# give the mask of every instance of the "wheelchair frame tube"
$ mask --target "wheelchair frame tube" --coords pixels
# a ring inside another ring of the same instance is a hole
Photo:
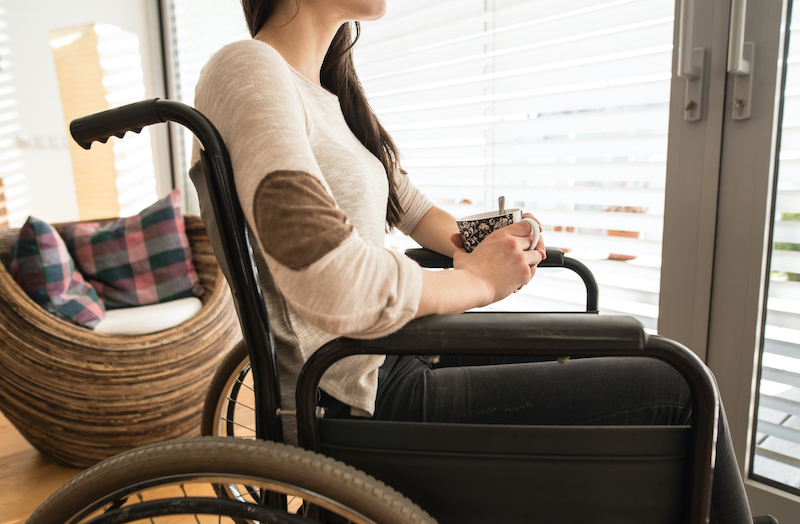
[[[281,399],[272,333],[267,329],[268,321],[265,303],[261,298],[260,283],[254,276],[258,272],[254,269],[252,258],[225,261],[230,269],[231,290],[236,296],[234,301],[250,357],[256,403],[256,438],[283,442],[282,422],[279,413]],[[160,115],[171,121],[179,123],[190,129],[204,146],[206,159],[213,174],[208,176],[209,191],[217,222],[221,224],[219,230],[221,242],[232,247],[226,247],[224,256],[232,252],[251,253],[252,247],[246,233],[245,219],[240,206],[230,209],[220,204],[227,201],[239,202],[236,194],[230,157],[218,132],[205,116],[193,109],[173,102],[161,101],[156,105]]]
[[[71,122],[70,127],[74,139],[85,149],[89,149],[94,141],[106,142],[112,135],[122,138],[127,131],[140,132],[143,127],[156,123],[173,122],[183,125],[195,135],[203,146],[202,158],[210,172],[205,174],[220,239],[225,246],[224,253],[214,253],[222,257],[230,270],[228,275],[244,338],[248,348],[254,381],[256,410],[256,436],[261,439],[283,441],[282,423],[279,415],[280,405],[280,393],[272,334],[268,329],[268,318],[265,303],[261,299],[260,282],[255,278],[257,274],[251,258],[231,260],[229,253],[251,253],[251,245],[247,236],[244,216],[240,206],[226,207],[221,202],[238,202],[230,157],[221,136],[211,122],[196,109],[178,102],[154,99],[135,103],[79,118]]]
[[[583,281],[587,290],[586,311],[590,313],[599,313],[599,303],[598,299],[599,293],[599,286],[593,274],[586,265],[576,259],[564,256],[563,259],[563,267],[574,271]],[[540,265],[542,267],[559,267],[555,266]]]

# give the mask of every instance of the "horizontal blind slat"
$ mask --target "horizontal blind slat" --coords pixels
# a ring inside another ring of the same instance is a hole
[[[539,202],[541,208],[552,202],[557,202],[561,205],[572,206],[597,206],[606,210],[615,210],[621,207],[639,208],[622,214],[621,218],[627,222],[635,223],[640,213],[656,210],[663,210],[663,190],[643,188],[623,188],[582,186],[566,187],[536,187],[501,184],[495,184],[496,190],[505,194],[514,195],[514,200],[529,203]],[[429,195],[446,195],[454,190],[451,185],[425,185]],[[482,184],[472,189],[483,189]]]
[[[769,298],[788,299],[795,299],[800,296],[800,282],[796,281],[781,280],[771,279],[769,286]],[[800,323],[798,323],[798,327],[800,328]]]
[[[800,221],[779,220],[775,222],[774,226],[773,239],[775,242],[786,243],[800,244]],[[796,210],[800,208],[793,208]]]
[[[796,273],[800,274],[800,252],[780,250],[774,250],[772,254],[772,262],[771,269],[774,271],[781,271],[791,273]]]
[[[461,112],[474,111],[483,117],[489,108],[496,115],[519,115],[523,113],[538,117],[548,115],[584,112],[604,112],[606,117],[612,119],[614,112],[632,111],[663,104],[667,98],[669,79],[664,73],[631,77],[620,77],[608,80],[585,80],[592,77],[581,76],[574,82],[555,83],[548,86],[532,82],[519,84],[504,90],[497,88],[491,92],[484,86],[461,85],[446,97],[445,91],[427,94],[422,103],[419,95],[413,96],[409,94],[396,97],[392,100],[376,100],[375,109],[387,115],[402,114],[406,123],[414,119],[424,121],[442,117],[435,111],[440,111],[452,118]],[[532,85],[541,86],[533,89],[519,89]]]

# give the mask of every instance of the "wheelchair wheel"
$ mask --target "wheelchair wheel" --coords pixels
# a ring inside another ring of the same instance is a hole
[[[256,439],[255,422],[255,403],[253,381],[247,347],[243,340],[226,356],[211,381],[204,404],[201,422],[201,436],[246,438],[252,440]],[[239,483],[220,483],[215,486],[218,496],[239,500],[260,500],[260,491],[257,486]],[[303,505],[303,498],[288,496],[287,501],[289,509],[295,511]]]
[[[228,354],[213,377],[208,390],[203,409],[201,427],[201,434],[205,436],[229,436],[252,439],[256,439],[255,426],[255,400],[253,386],[253,378],[250,368],[249,355],[245,343],[242,341]]]
[[[115,522],[223,522],[275,524],[305,524],[318,521],[312,516],[325,513],[336,522],[389,524],[436,523],[424,511],[403,496],[366,474],[327,457],[294,447],[272,442],[224,438],[195,438],[163,442],[131,450],[106,460],[80,474],[47,499],[28,520],[28,524],[65,524]],[[245,496],[239,499],[217,498],[215,486],[221,483],[245,485],[280,495],[301,497],[306,502],[298,513],[278,508],[271,508]],[[176,520],[175,515],[188,515],[190,519]]]

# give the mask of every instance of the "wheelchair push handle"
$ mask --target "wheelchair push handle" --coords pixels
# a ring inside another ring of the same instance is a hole
[[[75,119],[70,123],[70,131],[75,141],[85,149],[89,149],[94,141],[106,143],[112,135],[122,138],[127,131],[141,132],[142,128],[153,124],[167,121],[160,117],[156,108],[158,98],[134,103]]]

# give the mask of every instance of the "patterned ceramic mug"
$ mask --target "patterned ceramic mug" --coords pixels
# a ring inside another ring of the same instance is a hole
[[[457,222],[463,243],[467,252],[471,252],[481,241],[494,231],[501,228],[516,222],[525,221],[530,223],[534,232],[534,237],[531,248],[536,246],[540,237],[540,232],[539,225],[535,220],[528,218],[522,218],[522,209],[506,209],[502,215],[495,211],[472,215],[457,220]]]

